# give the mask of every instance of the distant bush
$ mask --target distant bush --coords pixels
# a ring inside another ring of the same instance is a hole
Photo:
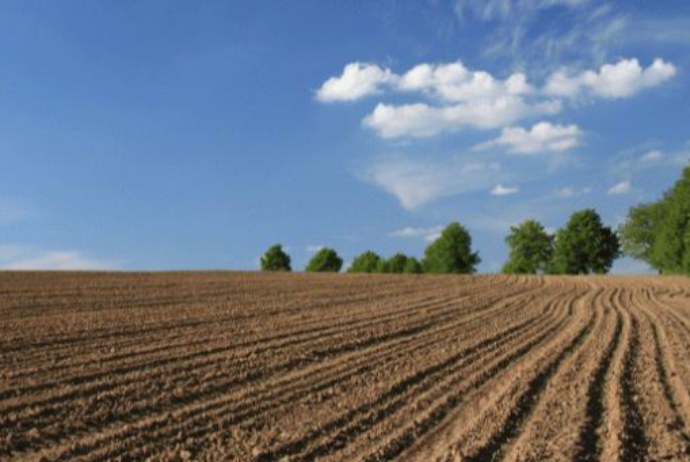
[[[373,251],[366,251],[355,258],[349,268],[347,272],[354,273],[374,273],[379,272],[379,268],[382,261],[381,257]]]
[[[306,270],[308,272],[339,272],[342,266],[343,262],[342,258],[337,254],[335,250],[328,248],[323,248],[317,252],[307,265]]]
[[[260,262],[262,271],[282,271],[287,272],[291,271],[291,260],[288,254],[284,252],[281,245],[277,244],[269,248],[261,258]]]
[[[440,237],[427,247],[423,263],[424,272],[429,273],[474,273],[476,270],[476,266],[481,260],[477,252],[472,252],[471,246],[472,242],[470,234],[463,226],[455,222],[447,226],[442,232]]]

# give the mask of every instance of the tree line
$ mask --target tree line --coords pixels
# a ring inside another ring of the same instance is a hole
[[[616,231],[605,225],[595,209],[586,209],[573,213],[563,228],[552,234],[537,220],[528,220],[511,228],[505,240],[510,250],[508,260],[502,268],[502,273],[515,274],[607,274],[615,260],[624,254],[644,261],[664,274],[690,274],[690,167],[686,167],[679,181],[657,202],[639,205],[630,209],[626,221]],[[438,238],[425,249],[423,260],[399,252],[387,259],[370,250],[358,255],[347,269],[348,273],[396,273],[473,274],[481,260],[478,252],[472,250],[472,238],[467,229],[459,223],[455,222],[447,226]],[[333,248],[323,248],[316,253],[304,269],[308,272],[340,272],[344,261]],[[291,271],[291,259],[280,245],[273,245],[261,259],[261,270],[266,271]]]
[[[539,273],[570,274],[605,273],[619,254],[619,244],[616,234],[609,228],[604,226],[595,210],[589,209],[572,215],[567,225],[554,236],[549,235],[541,224],[532,219],[512,228],[506,240],[511,249],[509,260],[502,270],[507,273],[535,274]],[[364,252],[355,258],[347,270],[348,273],[473,274],[481,260],[478,252],[472,250],[472,238],[467,229],[456,221],[447,226],[427,248],[421,261],[414,257],[398,253],[387,259],[370,250]],[[314,255],[305,268],[306,272],[340,272],[344,260],[331,248],[322,248]],[[273,245],[261,259],[261,268],[265,271],[291,271],[291,259],[280,245]]]

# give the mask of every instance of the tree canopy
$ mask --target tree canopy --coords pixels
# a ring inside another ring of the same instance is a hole
[[[664,221],[665,209],[665,205],[663,201],[658,202],[642,204],[631,208],[628,213],[626,222],[619,226],[618,231],[624,253],[629,256],[646,262],[651,266],[660,270],[663,269],[663,263],[655,260],[652,253],[657,236]]]
[[[681,273],[690,274],[690,250],[688,232],[690,225],[690,165],[684,169],[682,176],[659,203],[662,210],[663,217],[657,231],[651,251],[651,259],[655,267],[666,273]]]
[[[631,208],[628,213],[626,222],[620,226],[618,230],[625,255],[644,261],[661,272],[668,274],[690,274],[690,165],[684,169],[681,177],[668,192],[657,202],[639,205]]]
[[[281,245],[277,244],[269,248],[261,258],[260,263],[262,271],[283,271],[287,272],[291,271],[291,260],[289,255],[283,250]]]
[[[339,272],[342,266],[343,262],[342,258],[336,253],[336,251],[330,248],[323,248],[317,252],[307,265],[306,270],[308,272]]]
[[[408,257],[404,268],[403,273],[410,274],[419,274],[423,273],[423,269],[422,265],[416,258],[412,257]]]
[[[476,266],[481,260],[478,254],[471,249],[472,240],[470,235],[466,228],[455,222],[447,226],[441,234],[442,235],[426,248],[423,264],[424,271],[428,273],[474,273],[476,270]]]
[[[379,271],[379,266],[382,260],[379,255],[372,251],[366,251],[355,258],[349,268],[347,272],[354,273],[374,273]]]
[[[617,236],[610,228],[603,225],[600,217],[594,209],[586,209],[572,214],[565,227],[557,232],[552,262],[549,269],[551,273],[562,274],[604,274],[608,272],[616,258],[620,257],[620,244]]]
[[[511,250],[508,261],[503,268],[503,273],[524,274],[534,274],[546,272],[553,253],[553,238],[549,235],[541,224],[534,220],[527,220],[521,224],[510,228],[510,233],[505,239]]]
[[[383,272],[390,273],[404,273],[406,265],[407,265],[408,257],[401,253],[397,253],[388,259],[383,267]]]

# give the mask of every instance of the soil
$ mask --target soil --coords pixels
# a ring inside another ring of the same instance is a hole
[[[667,277],[578,277],[288,274],[234,273],[7,273],[0,274],[0,460],[71,461],[440,461],[690,461],[690,279]]]

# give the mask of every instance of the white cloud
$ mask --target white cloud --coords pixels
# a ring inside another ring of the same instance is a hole
[[[503,171],[497,162],[451,160],[438,162],[405,158],[389,158],[372,164],[363,175],[365,180],[380,187],[390,194],[396,197],[404,208],[411,210],[444,197],[486,189],[491,187],[495,181],[512,181],[512,175]]]
[[[653,63],[644,70],[636,59],[621,60],[615,64],[605,64],[597,71],[590,70],[575,74],[562,70],[556,72],[551,75],[544,89],[544,93],[548,95],[573,98],[578,97],[585,93],[603,98],[613,99],[630,97],[647,88],[658,86],[674,76],[677,72],[675,66],[660,59],[655,59]]]
[[[655,161],[660,160],[664,157],[662,152],[659,150],[652,150],[643,155],[641,158],[644,161]]]
[[[490,194],[496,196],[503,196],[515,194],[519,191],[519,187],[512,187],[504,186],[500,184],[498,184],[491,190]]]
[[[420,91],[430,94],[447,102],[461,102],[474,101],[480,99],[494,99],[509,95],[522,95],[533,93],[534,89],[528,84],[524,74],[518,73],[512,75],[504,81],[495,79],[491,74],[483,71],[470,71],[460,62],[446,64],[432,65],[426,63],[417,65],[402,76],[399,82],[398,89],[405,91]]]
[[[609,189],[608,192],[609,195],[621,195],[629,193],[631,190],[631,183],[628,181],[624,181],[616,184]]]
[[[534,154],[550,152],[563,152],[577,147],[582,133],[576,125],[555,125],[548,122],[541,122],[536,124],[530,129],[526,129],[519,127],[507,127],[503,129],[501,134],[497,139],[476,146],[475,149],[483,149],[494,146],[507,146],[508,152],[516,154]]]
[[[45,250],[30,246],[18,245],[6,245],[0,247],[0,268],[7,270],[103,270],[120,268],[120,264],[116,262],[100,260],[89,257],[79,250]]]
[[[593,191],[590,187],[585,187],[578,190],[572,187],[563,187],[553,192],[553,197],[564,199],[582,196],[583,195],[589,194]]]
[[[321,245],[310,245],[306,247],[305,250],[308,253],[316,253],[323,249],[325,247]]]
[[[442,225],[429,228],[420,228],[408,227],[398,230],[392,232],[387,235],[395,237],[414,238],[422,238],[429,242],[436,240],[440,235],[443,229]]]
[[[346,65],[341,76],[329,78],[316,93],[316,99],[322,102],[351,101],[380,92],[383,86],[396,82],[398,77],[392,73],[389,69],[384,69],[374,64],[354,62]]]
[[[410,104],[398,106],[379,103],[372,113],[362,121],[365,126],[374,130],[383,138],[412,137],[431,137],[447,131],[453,131],[466,127],[485,129],[498,128],[518,121],[525,118],[558,113],[561,109],[560,103],[556,101],[548,101],[536,104],[528,104],[521,98],[517,96],[506,96],[494,99],[485,99],[448,106],[435,107],[422,103]]]

